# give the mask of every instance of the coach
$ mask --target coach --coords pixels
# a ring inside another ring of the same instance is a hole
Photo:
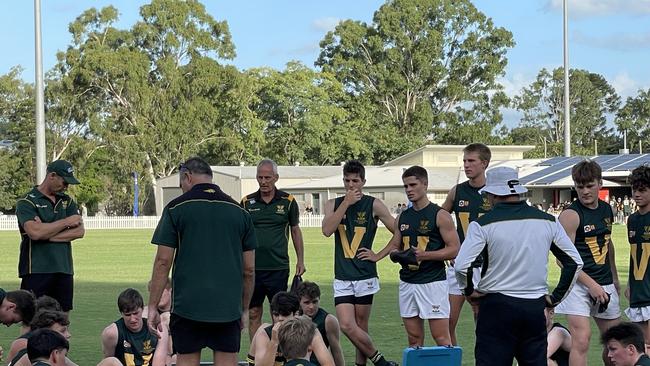
[[[304,247],[302,234],[299,224],[299,208],[294,196],[288,193],[278,190],[275,185],[279,178],[277,165],[273,160],[265,159],[257,165],[256,178],[259,186],[259,190],[242,198],[241,205],[251,215],[258,240],[256,252],[255,275],[255,285],[249,309],[249,334],[251,341],[261,323],[264,299],[268,298],[269,303],[276,293],[287,290],[289,274],[289,264],[288,243],[290,231],[296,255],[296,266],[295,275],[300,276],[305,272],[304,257]]]
[[[546,353],[547,347],[544,308],[557,305],[572,286],[583,263],[574,245],[554,217],[526,204],[519,195],[528,191],[520,185],[516,170],[506,167],[498,167],[488,171],[486,185],[479,193],[486,193],[493,208],[475,221],[470,223],[466,238],[462,245],[454,266],[460,286],[470,302],[479,302],[480,309],[477,320],[475,357],[477,365],[511,365],[514,357],[520,365],[547,365]],[[562,265],[559,283],[552,294],[548,295],[547,276],[547,261],[549,249]],[[475,290],[471,280],[471,264],[482,253],[484,260],[481,278]]]
[[[82,219],[75,201],[64,192],[70,184],[80,184],[73,174],[74,170],[71,164],[64,160],[56,160],[47,165],[47,173],[42,183],[35,187],[16,203],[16,211],[21,239],[19,265],[19,275],[22,279],[21,288],[33,292],[37,298],[45,294],[57,300],[65,312],[69,312],[73,306],[73,265],[71,241],[83,237],[85,233]]]
[[[174,267],[172,277],[173,299],[170,322],[170,330],[179,366],[199,365],[202,348],[209,347],[213,352],[215,365],[236,365],[240,344],[242,316],[247,313],[254,281],[254,267],[256,240],[252,221],[249,214],[212,182],[212,169],[204,160],[194,157],[179,166],[180,186],[184,193],[166,206],[152,238],[152,243],[158,245],[153,271],[148,309],[148,325],[156,333],[160,324],[158,306],[172,263]]]

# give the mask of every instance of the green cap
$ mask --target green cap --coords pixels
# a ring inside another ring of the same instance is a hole
[[[70,162],[63,160],[56,160],[52,162],[47,166],[47,173],[52,172],[63,178],[66,183],[71,184],[79,184],[80,182],[75,178],[73,174],[74,170]]]

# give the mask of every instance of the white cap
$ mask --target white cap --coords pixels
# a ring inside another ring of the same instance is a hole
[[[481,193],[485,192],[500,196],[504,196],[516,194],[521,194],[527,192],[526,188],[520,184],[517,171],[515,169],[508,167],[497,167],[487,171],[486,176],[486,185],[478,192]]]

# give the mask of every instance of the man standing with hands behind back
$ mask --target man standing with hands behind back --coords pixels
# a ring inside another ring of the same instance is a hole
[[[300,276],[305,272],[304,257],[304,247],[302,233],[299,224],[299,208],[294,196],[285,192],[278,190],[275,185],[279,178],[277,165],[273,160],[265,159],[258,164],[256,178],[259,186],[259,190],[244,197],[241,202],[241,206],[250,214],[255,228],[257,240],[257,250],[255,268],[255,285],[249,309],[249,334],[251,341],[261,323],[265,296],[270,301],[276,293],[287,290],[289,271],[288,240],[290,231],[297,259],[295,275]]]
[[[74,170],[71,164],[64,160],[56,160],[47,165],[47,173],[42,183],[35,187],[16,203],[16,214],[22,239],[20,248],[19,267],[19,275],[22,279],[21,289],[33,291],[36,297],[47,295],[57,300],[65,312],[69,312],[73,306],[73,267],[71,241],[83,237],[85,233],[82,219],[75,201],[64,192],[70,184],[80,184],[73,174]]]

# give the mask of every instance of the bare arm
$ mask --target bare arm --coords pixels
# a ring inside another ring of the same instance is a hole
[[[296,270],[295,275],[302,276],[306,270],[304,263],[304,243],[302,233],[299,225],[294,225],[296,226],[291,226],[291,236],[296,254],[297,261],[296,266]]]
[[[103,331],[101,335],[102,343],[102,350],[104,358],[113,357],[115,354],[115,350],[117,343],[118,337],[118,333],[117,326],[113,323],[106,327]]]
[[[576,232],[580,224],[580,219],[577,213],[571,209],[565,209],[560,215],[558,219],[570,240],[575,244],[575,240]],[[587,287],[590,296],[600,302],[606,302],[607,297],[606,293],[600,285],[588,275],[582,271],[579,271],[577,281]]]
[[[345,366],[345,362],[340,343],[340,327],[337,318],[330,314],[329,313],[325,320],[325,328],[327,333],[327,337],[331,354],[333,359],[336,366]]]
[[[569,352],[571,348],[571,337],[567,330],[563,328],[559,327],[555,327],[548,333],[547,340],[547,358],[550,358],[557,350],[562,349]]]
[[[14,358],[19,351],[26,348],[27,346],[27,339],[23,338],[18,338],[11,343],[8,355],[7,356],[7,360],[10,361]]]
[[[167,360],[168,356],[171,352],[169,347],[170,343],[170,338],[168,330],[166,326],[163,326],[152,358],[151,366],[164,366],[167,364]]]
[[[395,218],[391,215],[389,210],[383,202],[383,201],[376,199],[373,202],[373,216],[379,218],[379,219],[391,233],[394,233],[395,227],[394,222],[395,224]]]
[[[613,279],[613,283],[618,294],[620,294],[620,284],[617,270],[615,254],[615,246],[610,238],[608,245],[608,258],[610,263],[611,271]]]
[[[330,237],[337,229],[339,224],[343,218],[348,207],[359,201],[363,195],[361,191],[357,190],[351,190],[346,192],[345,197],[338,208],[334,209],[336,200],[332,199],[327,202],[324,209],[325,213],[325,216],[322,223],[322,232],[326,237]]]
[[[312,351],[321,366],[335,366],[334,360],[331,353],[326,346],[319,331],[316,331],[312,340],[311,345]]]
[[[357,258],[369,261],[376,262],[382,259],[391,252],[395,250],[399,250],[401,246],[402,240],[402,236],[400,230],[396,227],[400,221],[397,218],[394,222],[394,228],[390,231],[394,233],[391,239],[383,249],[379,253],[374,253],[371,249],[360,247],[357,253]]]
[[[450,213],[452,212],[453,208],[453,201],[455,197],[456,191],[456,187],[458,186],[454,186],[448,193],[448,194],[444,202],[441,207],[446,211]]]
[[[50,238],[49,240],[53,242],[69,242],[76,239],[83,238],[85,234],[85,228],[82,222],[81,224],[75,227],[68,229],[62,231]]]
[[[248,311],[253,291],[255,279],[255,250],[249,250],[243,252],[243,279],[242,302],[242,317],[245,317],[242,320],[242,326],[247,327],[247,319]]]
[[[264,329],[266,328],[267,324],[264,324],[258,328],[255,337],[255,366],[273,366],[275,362],[275,356],[277,352],[279,344],[277,333],[281,323],[274,324],[270,340]]]
[[[51,223],[43,223],[38,216],[35,216],[33,220],[28,221],[24,223],[23,227],[28,236],[33,240],[47,240],[67,229],[74,228],[82,224],[82,217],[79,215],[72,215],[60,220],[55,221]]]
[[[419,260],[423,260],[440,261],[454,259],[458,254],[460,246],[460,240],[450,214],[444,210],[438,211],[436,219],[439,231],[444,242],[445,246],[439,250],[431,251],[424,251],[416,250],[416,257]]]
[[[148,306],[148,325],[153,334],[157,335],[160,339],[161,324],[159,311],[157,307],[166,284],[173,260],[175,249],[173,248],[162,245],[158,245],[156,256],[154,260],[150,290],[150,294]]]

